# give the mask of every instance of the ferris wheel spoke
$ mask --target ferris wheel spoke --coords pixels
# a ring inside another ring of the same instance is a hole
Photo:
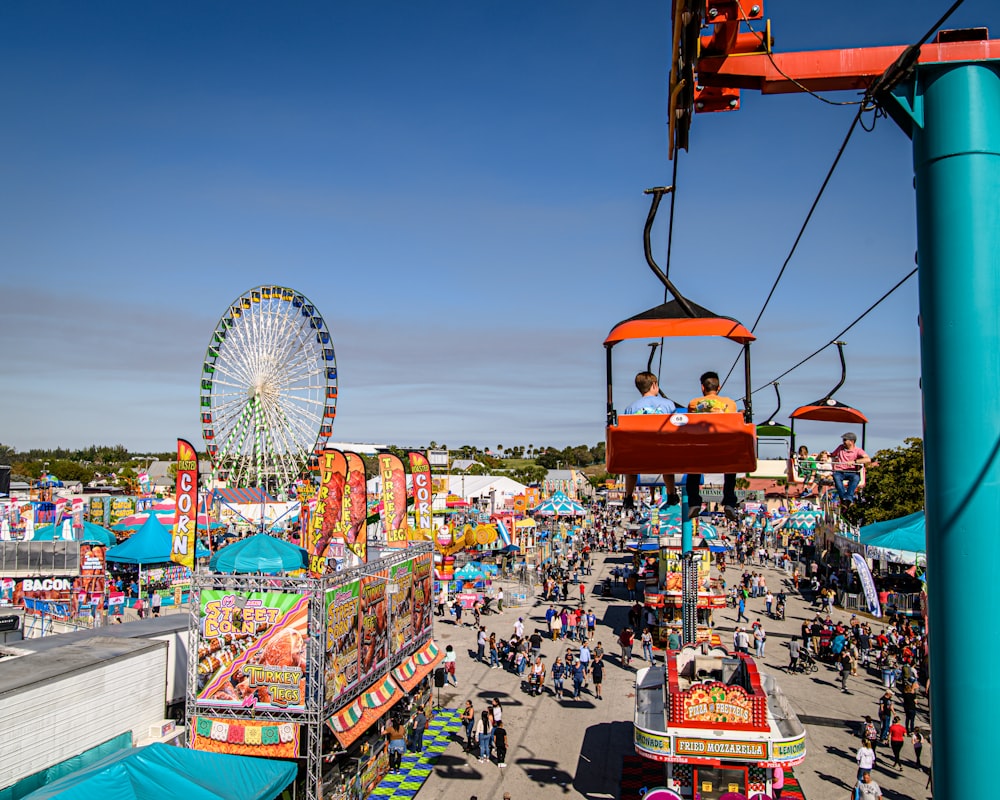
[[[325,409],[336,404],[336,361],[325,357],[333,349],[328,327],[307,297],[288,288],[258,287],[236,298],[214,330],[203,370],[203,408],[211,408],[211,415],[202,421],[206,438],[212,436],[214,469],[227,475],[232,485],[263,485],[284,492],[305,468],[316,442],[329,437],[320,431],[331,421],[325,417]]]

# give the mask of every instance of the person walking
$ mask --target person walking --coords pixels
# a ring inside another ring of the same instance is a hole
[[[456,597],[452,605],[454,611],[455,617],[455,622],[456,626],[462,626],[463,624],[461,620],[463,610],[461,601]]]
[[[498,611],[503,613],[504,591],[502,586],[497,589],[496,599],[498,606]]]
[[[641,638],[641,642],[643,653],[643,658],[652,665],[653,661],[653,636],[648,626],[643,631]]]
[[[900,758],[901,752],[907,733],[905,727],[900,721],[899,715],[893,717],[892,723],[889,729],[889,741],[892,751],[894,760],[892,765],[900,771],[903,769]]]
[[[162,604],[162,596],[157,592],[152,592],[151,603],[150,602],[153,618],[159,618]]]
[[[476,737],[479,747],[479,762],[482,763],[488,760],[490,754],[491,744],[491,718],[489,710],[482,710],[480,718],[476,721],[475,731]]]
[[[497,761],[500,768],[506,768],[506,758],[508,743],[507,732],[501,719],[495,723],[493,731],[493,742],[496,754]]]
[[[877,783],[873,781],[869,771],[859,780],[855,788],[854,797],[858,800],[882,800],[883,796]]]
[[[772,795],[773,800],[780,800],[784,788],[785,774],[782,766],[779,764],[772,769],[771,783]]]
[[[480,625],[477,636],[477,660],[481,663],[486,663],[486,656],[487,636],[485,627],[481,626]]]
[[[446,645],[444,665],[446,676],[450,684],[457,686],[456,669],[457,655],[452,645]]]
[[[762,626],[758,621],[754,624],[753,631],[753,635],[755,651],[755,657],[758,659],[763,659],[765,650],[766,634]]]
[[[466,732],[467,741],[466,748],[467,752],[472,752],[473,745],[475,744],[474,733],[474,729],[476,721],[476,717],[472,702],[471,700],[468,700],[465,707],[462,712],[461,719],[462,724]]]
[[[623,668],[630,667],[634,640],[633,632],[630,628],[626,627],[621,632],[618,639],[621,649],[621,663]]]
[[[738,615],[735,621],[737,623],[744,621],[749,623],[749,618],[745,615],[746,605],[745,595],[741,592],[738,602]]]
[[[591,668],[591,673],[594,686],[595,695],[597,699],[603,699],[602,694],[602,687],[604,671],[604,665],[603,658],[594,658]]]
[[[573,681],[573,698],[578,700],[586,675],[582,663],[578,661],[573,671],[572,677]]]
[[[845,649],[840,655],[838,659],[838,667],[840,674],[841,689],[843,693],[849,693],[847,686],[849,677],[852,669],[852,660],[849,652]]]
[[[423,746],[423,738],[428,722],[424,707],[420,706],[413,719],[408,748],[409,751],[418,753],[422,752]]]
[[[864,740],[856,755],[856,760],[858,765],[857,780],[861,781],[865,775],[869,775],[874,766],[876,758],[875,751],[872,749],[871,744],[868,740]]]
[[[879,719],[881,724],[880,735],[880,739],[883,743],[887,741],[889,736],[889,729],[892,723],[892,718],[894,714],[894,710],[892,694],[891,690],[887,689],[883,694],[879,701]]]
[[[921,757],[923,746],[923,736],[919,730],[914,730],[911,737],[912,744],[914,751],[915,762],[918,768],[922,768]]]
[[[495,632],[491,632],[489,638],[488,644],[490,663],[490,669],[500,669],[499,650]]]
[[[389,772],[397,772],[400,768],[403,755],[405,751],[406,739],[406,730],[402,720],[394,716],[386,730],[386,739],[388,740]]]

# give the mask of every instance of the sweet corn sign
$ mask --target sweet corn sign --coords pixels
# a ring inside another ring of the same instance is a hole
[[[196,452],[191,444],[185,440],[177,439],[176,509],[172,537],[171,560],[193,570],[195,557],[198,489],[198,461]]]

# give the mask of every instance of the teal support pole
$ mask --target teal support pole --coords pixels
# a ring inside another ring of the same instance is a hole
[[[974,732],[978,722],[1000,718],[1000,693],[991,689],[990,669],[970,666],[969,657],[982,666],[1000,663],[1000,626],[995,615],[1000,573],[1000,541],[995,530],[1000,509],[1000,169],[1000,61],[920,64],[913,76],[886,100],[887,110],[913,139],[917,213],[928,569],[934,796],[945,798],[977,797],[984,791],[981,768],[996,761],[996,742]]]

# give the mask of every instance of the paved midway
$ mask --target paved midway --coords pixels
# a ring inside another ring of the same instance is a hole
[[[596,639],[604,644],[607,665],[601,701],[588,692],[578,700],[557,701],[551,693],[551,678],[547,675],[546,694],[531,698],[521,688],[521,680],[511,672],[475,662],[475,636],[470,613],[463,614],[464,627],[454,625],[454,617],[435,618],[435,636],[442,649],[450,643],[458,652],[457,685],[440,689],[441,706],[461,709],[469,699],[479,714],[494,697],[499,697],[510,742],[506,769],[465,754],[460,744],[454,741],[440,757],[419,796],[444,800],[467,800],[475,794],[481,800],[499,800],[508,791],[512,800],[546,797],[585,797],[591,800],[618,800],[623,756],[633,753],[634,671],[621,669],[615,633],[626,624],[629,603],[620,584],[611,600],[590,592],[616,566],[631,562],[627,555],[596,553],[592,575],[583,577],[588,589],[586,608],[593,608],[598,618]],[[763,598],[749,599],[747,613],[751,621],[760,618],[768,635],[762,670],[773,673],[807,728],[807,761],[794,771],[807,800],[848,799],[855,777],[859,727],[866,713],[877,719],[877,700],[883,691],[881,680],[859,668],[858,676],[849,678],[849,695],[841,692],[836,671],[823,663],[814,675],[786,674],[782,668],[788,663],[787,642],[814,613],[803,599],[790,593],[785,621],[766,619]],[[904,772],[892,770],[889,747],[878,747],[879,760],[873,774],[887,800],[930,798],[925,775],[915,767],[909,740],[903,748]],[[482,617],[484,626],[506,640],[519,616],[524,618],[526,634],[537,628],[544,638],[542,653],[547,668],[574,643],[564,640],[551,643],[543,622],[546,605],[529,598],[528,606]],[[716,613],[715,624],[725,647],[731,647],[736,611],[728,608]],[[771,591],[778,591],[784,574],[771,568],[750,567],[765,574]],[[916,725],[926,733],[928,728],[927,703],[921,698]],[[724,575],[730,586],[743,571],[731,566]],[[645,667],[638,642],[634,649],[633,668]],[[851,615],[836,609],[833,619],[847,621]],[[930,763],[930,744],[924,747],[923,763]]]

